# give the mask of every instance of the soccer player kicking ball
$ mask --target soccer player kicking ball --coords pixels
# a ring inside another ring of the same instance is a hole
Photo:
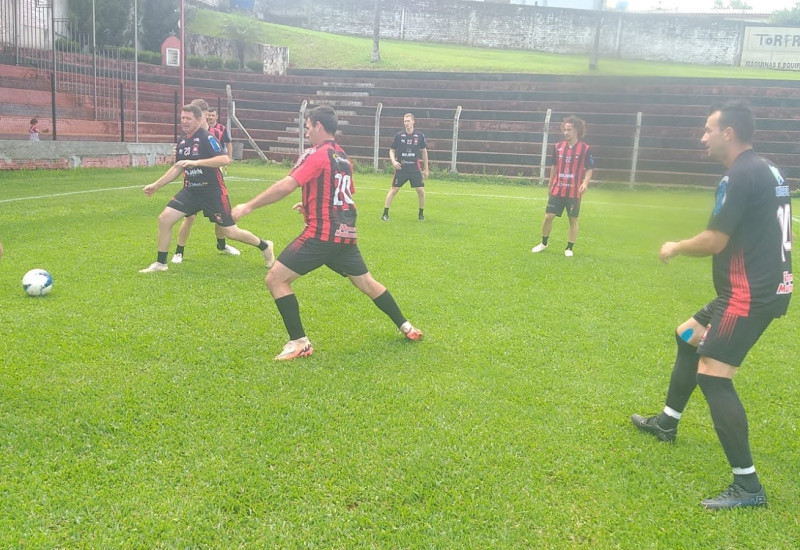
[[[282,251],[266,278],[266,284],[282,317],[290,339],[274,360],[288,360],[311,355],[313,347],[306,335],[300,318],[299,305],[290,285],[298,278],[324,265],[344,276],[363,293],[370,297],[378,308],[390,317],[408,340],[420,340],[423,334],[404,317],[390,292],[369,273],[357,245],[355,192],[352,176],[352,166],[345,152],[333,139],[338,127],[338,120],[331,106],[322,105],[308,111],[305,123],[307,136],[312,146],[303,153],[289,174],[248,202],[233,208],[233,217],[237,220],[258,208],[278,201],[290,194],[298,187],[302,188],[302,210],[306,224],[302,233]]]
[[[232,216],[227,191],[219,167],[229,164],[230,159],[222,150],[217,139],[201,127],[203,116],[200,107],[191,104],[182,107],[181,124],[184,133],[178,144],[175,164],[155,182],[145,186],[143,190],[146,196],[152,196],[157,190],[183,174],[184,186],[171,200],[159,216],[158,225],[158,250],[157,261],[139,272],[146,273],[168,271],[167,256],[171,240],[173,226],[184,217],[193,215],[200,211],[213,222],[220,226],[225,237],[258,247],[261,251],[268,269],[274,264],[273,242],[263,240],[248,231],[238,228]]]
[[[767,505],[766,493],[756,473],[749,444],[747,415],[731,380],[749,351],[774,318],[786,314],[793,287],[791,264],[792,243],[790,190],[777,168],[769,161],[755,153],[751,145],[756,123],[748,106],[740,102],[714,108],[707,120],[702,140],[709,157],[721,162],[727,170],[717,189],[715,206],[706,230],[689,239],[662,244],[659,256],[663,263],[678,255],[698,257],[712,255],[713,279],[717,297],[676,329],[677,351],[663,413],[649,417],[634,414],[630,419],[638,429],[666,442],[675,441],[679,420],[695,388],[699,385],[707,401],[716,432],[733,472],[733,482],[717,496],[700,502],[707,510]]]

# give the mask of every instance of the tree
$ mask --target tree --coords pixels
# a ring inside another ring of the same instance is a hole
[[[162,0],[139,0],[138,12],[140,20],[139,25],[139,43],[141,49],[159,52],[164,39],[172,35],[179,35],[179,7],[177,2],[166,2]]]
[[[381,13],[380,8],[380,0],[375,0],[374,7],[373,41],[373,44],[371,60],[372,63],[377,63],[381,61],[379,49],[380,25],[380,17]]]
[[[133,3],[129,0],[96,0],[95,7],[97,46],[133,46],[132,22],[133,16]],[[69,5],[69,12],[70,18],[78,31],[90,36],[92,35],[92,0],[70,0]]]
[[[245,52],[248,45],[261,41],[260,30],[258,25],[253,19],[231,18],[225,22],[223,29],[227,38],[233,44],[236,49],[238,58],[240,64],[240,68],[244,68],[245,64]]]
[[[800,26],[800,1],[791,9],[780,10],[773,12],[770,17],[770,23],[779,25],[796,26]]]

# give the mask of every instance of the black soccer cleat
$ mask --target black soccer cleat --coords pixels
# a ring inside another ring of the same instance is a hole
[[[701,501],[701,505],[708,510],[714,510],[729,509],[743,507],[767,507],[767,499],[765,490],[762,486],[758,492],[749,492],[737,484],[733,483],[716,497]]]
[[[652,435],[662,441],[673,443],[677,434],[677,428],[667,429],[661,428],[658,424],[657,420],[658,416],[645,417],[637,414],[635,414],[630,417],[632,422],[639,430]]]

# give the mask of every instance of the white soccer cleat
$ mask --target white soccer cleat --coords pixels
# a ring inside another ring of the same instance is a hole
[[[274,245],[272,241],[265,241],[268,245],[266,249],[261,252],[265,260],[265,264],[267,269],[271,268],[274,263],[275,259],[274,250]]]
[[[182,263],[183,258],[182,253],[175,253],[172,257],[170,262],[174,264],[178,264]]]
[[[230,245],[226,244],[224,248],[221,252],[225,253],[226,254],[234,256],[238,256],[242,253],[236,248]]]
[[[274,360],[279,361],[285,361],[294,359],[300,357],[304,357],[312,355],[313,351],[313,347],[307,337],[303,337],[296,340],[292,340],[287,343],[280,354],[274,357]]]
[[[421,331],[413,326],[409,321],[406,321],[400,328],[401,331],[408,340],[417,341],[422,339],[423,335]]]
[[[564,254],[567,257],[573,257],[574,254],[572,249],[565,249]]]
[[[544,251],[548,246],[548,245],[541,243],[531,249],[532,254],[533,253],[538,253]]]
[[[139,271],[141,273],[164,272],[168,270],[168,265],[157,262],[155,262],[146,268]]]

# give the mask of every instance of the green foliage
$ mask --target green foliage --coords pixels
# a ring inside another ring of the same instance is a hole
[[[532,256],[546,202],[545,189],[429,180],[425,223],[416,220],[416,193],[405,187],[393,201],[391,223],[379,221],[389,181],[384,175],[356,175],[360,247],[374,276],[387,285],[405,314],[426,333],[422,343],[405,342],[382,312],[341,277],[322,267],[294,284],[315,355],[285,365],[271,361],[288,337],[264,282],[265,269],[259,251],[243,244],[240,258],[218,254],[212,226],[201,217],[195,222],[182,264],[157,275],[136,273],[155,259],[157,217],[180,183],[176,182],[147,199],[140,189],[164,173],[164,168],[147,169],[5,172],[0,227],[5,254],[0,263],[0,548],[690,548],[797,548],[797,522],[798,390],[793,357],[800,356],[796,304],[769,328],[737,374],[737,388],[748,411],[754,455],[770,498],[770,509],[710,514],[697,504],[726,486],[731,474],[699,390],[688,405],[676,445],[665,445],[635,431],[628,415],[660,410],[674,355],[673,329],[713,295],[708,259],[677,258],[665,266],[656,259],[660,243],[702,231],[713,203],[712,192],[592,189],[585,197],[575,258],[563,258],[567,220],[555,220],[549,251]],[[284,247],[302,230],[302,218],[291,209],[300,192],[240,220],[239,225]],[[286,174],[286,167],[235,164],[228,169],[228,188],[234,205],[250,198]],[[50,270],[56,281],[52,294],[29,299],[20,286],[21,275],[36,266]]]
[[[713,78],[756,78],[800,80],[800,73],[756,68],[710,66],[676,63],[662,63],[602,58],[597,70],[588,70],[588,56],[552,54],[532,51],[504,50],[401,41],[381,40],[381,62],[379,66],[370,62],[372,39],[323,33],[288,26],[256,22],[261,42],[289,47],[291,54],[291,67],[371,70],[436,71],[510,73],[582,74],[649,76],[665,77],[670,76]],[[198,8],[195,19],[186,27],[193,32],[226,38],[223,28],[226,20],[239,17]],[[319,52],[336,52],[336,55],[324,55]]]
[[[722,0],[714,0],[714,4],[712,9],[719,10],[752,10],[753,8],[746,1],[742,0],[729,0],[727,3]]]
[[[229,17],[222,23],[222,28],[224,35],[235,47],[241,68],[245,66],[245,54],[247,46],[258,42],[260,38],[260,30],[258,22],[252,19],[239,17]]]
[[[80,44],[76,41],[62,37],[55,40],[56,50],[67,52],[80,52],[81,50]]]
[[[131,24],[133,17],[133,3],[129,0],[104,0],[95,2],[95,9],[97,40],[98,47],[111,46],[133,46],[133,32]],[[92,36],[92,0],[69,0],[69,17],[76,24],[79,31],[89,36]]]
[[[170,36],[179,34],[179,3],[161,0],[139,0],[139,34],[140,46],[145,49],[156,51],[160,51],[163,41]]]
[[[139,51],[139,61],[145,63],[160,65],[162,61],[162,55],[160,52],[150,51]]]
[[[800,26],[800,1],[791,8],[773,12],[770,17],[770,23],[777,25]]]
[[[205,56],[205,68],[212,70],[218,70],[223,68],[224,62],[222,58],[217,56]]]
[[[262,61],[254,60],[246,62],[246,66],[252,71],[258,73],[263,73],[264,65]]]
[[[226,59],[224,62],[224,68],[227,70],[232,71],[236,71],[240,69],[239,61],[234,59]]]

